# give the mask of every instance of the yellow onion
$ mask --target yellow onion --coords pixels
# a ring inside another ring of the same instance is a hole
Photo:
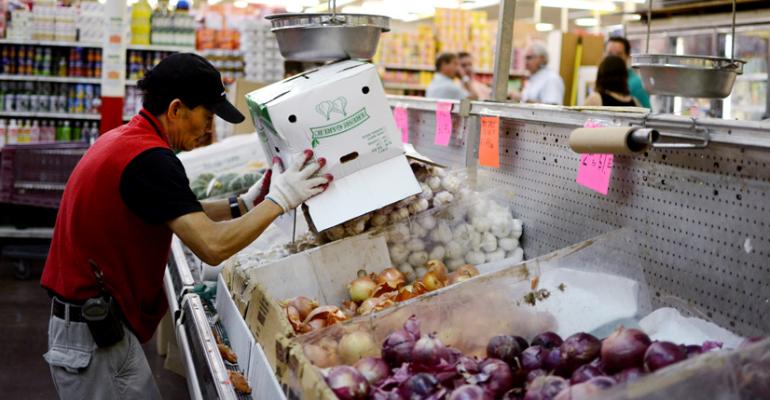
[[[433,291],[443,287],[444,283],[439,279],[438,275],[434,272],[428,272],[423,276],[422,281],[423,284],[428,291]]]
[[[306,333],[315,331],[323,328],[327,326],[327,320],[322,318],[316,318],[318,319],[311,320],[303,324],[299,331],[301,333]]]
[[[372,294],[377,287],[377,285],[371,278],[367,276],[363,276],[356,279],[351,282],[348,286],[348,290],[352,301],[359,303],[371,297]]]
[[[343,363],[349,365],[353,364],[365,357],[376,356],[378,353],[378,347],[369,333],[361,331],[354,331],[343,336],[340,340],[338,347],[338,353]]]
[[[350,300],[346,300],[342,302],[342,307],[341,309],[345,315],[349,318],[351,318],[355,316],[358,305],[354,302]]]
[[[392,268],[387,268],[380,273],[374,281],[379,285],[386,284],[394,290],[398,289],[404,285],[406,281],[405,277],[403,273],[397,269],[390,267]]]
[[[436,275],[438,279],[445,283],[448,278],[447,273],[447,268],[443,262],[439,260],[429,260],[426,264],[428,268],[428,272],[432,272]]]
[[[302,326],[303,324],[301,320],[299,311],[294,307],[288,305],[284,307],[287,317],[295,332],[298,332],[302,330]]]
[[[303,323],[305,326],[303,333],[316,330],[336,323],[348,319],[348,318],[337,306],[320,306],[313,310],[307,317]]]
[[[395,304],[394,299],[398,293],[394,291],[382,295],[378,297],[373,297],[368,299],[361,303],[357,311],[358,315],[365,315],[374,312],[382,310]]]
[[[449,275],[448,284],[448,285],[452,285],[472,278],[473,277],[467,274],[459,274],[456,272]]]
[[[473,277],[478,275],[480,274],[478,270],[475,266],[468,264],[467,264],[460,267],[455,271],[458,275],[463,274]]]
[[[304,352],[309,361],[318,368],[328,368],[340,364],[337,355],[336,350],[331,351],[319,345],[311,344],[304,344]]]
[[[319,305],[316,301],[303,296],[298,296],[291,299],[285,301],[286,305],[294,307],[298,311],[300,320],[304,320],[315,308],[319,306]]]

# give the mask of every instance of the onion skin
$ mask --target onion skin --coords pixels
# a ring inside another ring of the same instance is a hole
[[[531,344],[532,346],[537,345],[541,346],[547,349],[550,349],[561,346],[563,342],[562,338],[557,334],[551,331],[547,331],[537,335],[532,339]]]
[[[365,400],[369,392],[369,386],[365,377],[353,367],[349,366],[339,366],[331,369],[325,378],[328,385],[340,400]]]
[[[648,371],[653,372],[683,360],[686,358],[685,351],[679,346],[670,342],[663,341],[652,343],[647,350],[644,356],[644,364]]]
[[[401,287],[406,283],[406,279],[403,273],[397,269],[390,267],[392,268],[387,268],[380,273],[374,281],[379,285],[386,284],[395,290]]]
[[[683,347],[687,358],[691,358],[701,354],[704,352],[702,346],[698,345],[687,345]]]
[[[602,371],[595,367],[589,364],[585,364],[577,368],[573,373],[570,379],[570,383],[573,385],[581,383],[588,381],[593,378],[599,376],[603,376],[605,375]]]
[[[541,346],[537,345],[533,345],[522,352],[519,358],[521,367],[526,371],[530,371],[543,368],[544,366],[545,360],[548,356],[550,352],[549,350]]]
[[[319,305],[316,301],[303,296],[298,296],[286,301],[287,305],[295,308],[299,314],[300,321],[303,321],[313,310],[319,306]]]
[[[502,360],[511,366],[519,367],[519,363],[518,358],[522,351],[515,336],[504,335],[502,336],[495,336],[490,339],[487,346],[486,351],[488,357]]]
[[[643,331],[636,329],[627,329],[621,326],[617,329],[601,343],[601,360],[607,372],[612,373],[643,364],[645,352],[652,342],[649,337]]]
[[[514,378],[511,369],[507,363],[499,359],[492,358],[488,358],[479,365],[480,372],[478,376],[485,376],[488,378],[479,384],[483,387],[483,388],[495,397],[500,396],[514,387]]]
[[[570,336],[564,341],[560,347],[560,354],[562,363],[569,374],[582,365],[589,363],[600,354],[601,342],[595,337],[584,332],[580,332]]]
[[[467,384],[460,386],[453,391],[447,400],[493,400],[494,398],[488,393],[480,387],[475,385]]]
[[[455,272],[459,275],[466,275],[470,277],[474,277],[479,275],[480,273],[476,267],[472,265],[468,264],[465,264],[457,269]]]
[[[723,347],[723,343],[718,341],[707,341],[703,342],[702,347],[703,352],[707,352],[721,349]]]
[[[528,384],[535,380],[537,378],[541,376],[546,376],[549,374],[543,369],[536,369],[529,371],[527,374],[526,380]]]
[[[563,390],[569,386],[569,382],[559,376],[546,376],[542,377],[539,377],[533,381],[527,390],[523,400],[552,400]]]
[[[381,358],[371,357],[366,357],[358,361],[354,366],[367,380],[371,386],[375,386],[382,382],[391,374],[388,365]]]
[[[645,373],[644,369],[638,367],[634,367],[622,371],[618,373],[613,376],[616,381],[620,383],[629,382],[633,382],[641,378]]]

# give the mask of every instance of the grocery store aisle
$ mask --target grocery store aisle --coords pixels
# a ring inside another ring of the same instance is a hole
[[[0,365],[0,389],[2,398],[35,400],[57,398],[49,373],[48,367],[42,357],[47,345],[47,327],[50,308],[49,298],[38,284],[42,265],[35,265],[31,279],[21,281],[16,279],[13,274],[12,264],[5,260],[0,260],[0,337],[0,353],[5,358]],[[189,398],[185,379],[163,368],[164,359],[156,355],[154,339],[143,346],[148,358],[149,363],[164,399],[169,400]]]

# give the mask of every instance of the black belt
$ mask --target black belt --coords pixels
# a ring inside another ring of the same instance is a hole
[[[66,312],[69,307],[69,320],[75,322],[86,322],[86,321],[81,312],[81,306],[65,302],[61,300],[57,297],[53,297],[52,301],[53,303],[53,315],[59,318],[66,320]]]

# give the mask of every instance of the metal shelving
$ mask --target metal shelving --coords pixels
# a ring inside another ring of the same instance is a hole
[[[146,51],[155,51],[178,52],[195,52],[195,46],[187,46],[165,45],[143,45],[129,44],[127,46],[127,50]]]
[[[384,89],[401,90],[418,90],[422,91],[427,89],[427,86],[419,84],[397,83],[392,83],[384,82]]]
[[[4,74],[0,74],[0,81],[23,81],[46,82],[72,83],[93,84],[101,84],[101,78],[73,77],[44,76],[32,75],[22,75]]]
[[[57,41],[39,41],[35,40],[15,39],[0,39],[0,44],[18,45],[33,46],[46,46],[69,47],[76,47],[99,48],[103,47],[101,43],[87,42],[79,42]]]
[[[0,118],[41,118],[60,119],[83,120],[100,120],[101,118],[100,114],[65,113],[41,112],[32,112],[10,111],[0,111]]]
[[[418,71],[435,72],[435,67],[427,65],[419,66],[415,66],[392,64],[384,64],[380,65],[386,69],[395,70],[414,71]],[[524,77],[529,75],[529,72],[525,70],[511,70],[509,75],[513,77]],[[485,75],[489,75],[493,74],[493,71],[489,70],[479,70],[474,73]]]
[[[738,75],[735,80],[742,81],[767,81],[768,79],[768,74],[766,73],[751,73],[747,74]]]

